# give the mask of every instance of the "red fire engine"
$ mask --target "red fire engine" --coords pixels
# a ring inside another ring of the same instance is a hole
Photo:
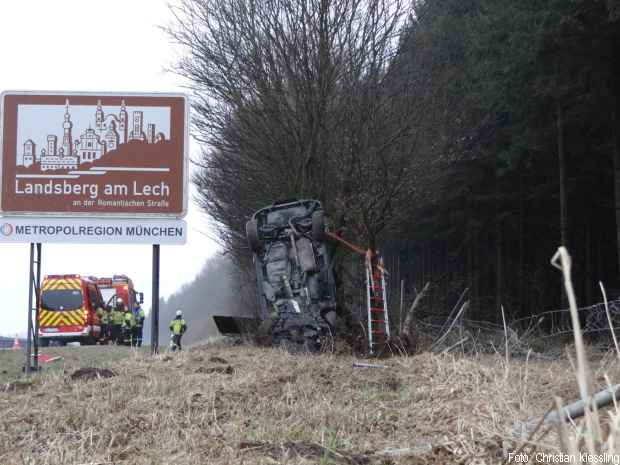
[[[95,311],[104,304],[103,299],[95,278],[76,275],[49,275],[44,278],[41,287],[39,321],[39,338],[41,346],[47,346],[52,340],[64,345],[68,342],[78,341],[82,344],[93,344],[99,339],[101,332],[100,322]]]
[[[143,304],[143,293],[135,291],[133,282],[127,275],[115,275],[111,278],[98,278],[97,283],[106,305],[114,307],[117,299],[121,298],[129,310],[133,311],[136,303]]]

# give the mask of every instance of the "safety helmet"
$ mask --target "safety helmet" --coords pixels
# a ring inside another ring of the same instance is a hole
[[[177,310],[176,312],[176,316],[182,316],[182,312],[181,310]]]
[[[118,297],[116,301],[117,304],[124,304],[124,302],[122,298]]]

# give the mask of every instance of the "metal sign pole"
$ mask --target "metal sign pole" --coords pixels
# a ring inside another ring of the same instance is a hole
[[[32,341],[33,329],[32,312],[33,294],[34,254],[34,243],[30,243],[30,257],[29,278],[28,276],[29,284],[28,316],[28,328],[26,348],[26,357],[25,372],[26,376],[29,376],[31,371],[31,361]]]
[[[151,352],[153,355],[159,353],[159,285],[160,263],[160,244],[154,244],[153,247],[152,270],[152,298],[151,321]]]
[[[37,257],[36,261],[37,265],[36,281],[34,282],[35,298],[35,311],[34,334],[34,366],[38,372],[39,366],[38,358],[39,340],[39,323],[40,301],[41,268],[41,260],[42,246],[41,242],[36,244],[37,253]]]

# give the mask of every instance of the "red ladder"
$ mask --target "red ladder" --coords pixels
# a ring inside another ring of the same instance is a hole
[[[387,273],[384,266],[382,258],[369,249],[365,251],[363,248],[351,243],[339,236],[331,232],[327,231],[327,236],[343,244],[358,253],[365,255],[368,320],[368,333],[369,351],[371,355],[377,352],[382,352],[390,335],[389,321],[388,317],[386,285],[385,277]]]
[[[382,257],[378,259],[368,250],[365,261],[367,290],[368,326],[368,334],[369,350],[370,354],[381,352],[384,348],[390,336],[389,320],[387,306],[387,298],[385,274]]]

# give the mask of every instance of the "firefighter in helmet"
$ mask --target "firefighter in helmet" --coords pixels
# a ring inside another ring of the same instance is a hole
[[[135,325],[134,329],[133,336],[135,343],[140,348],[142,344],[143,330],[143,326],[145,318],[145,312],[137,301],[134,305],[134,309]]]
[[[112,309],[110,317],[111,319],[111,339],[117,344],[121,344],[123,341],[123,336],[122,332],[124,319],[125,307],[123,299],[119,297],[116,300],[116,306]]]
[[[134,333],[136,322],[133,312],[126,307],[123,317],[123,323],[122,325],[124,344],[134,346],[136,341],[134,339]]]
[[[102,344],[107,343],[109,336],[110,315],[110,311],[109,307],[103,308],[98,306],[96,313],[99,318],[101,326],[101,331],[100,340]]]
[[[183,335],[187,330],[187,324],[183,318],[181,310],[177,310],[175,318],[171,321],[170,325],[171,337],[171,349],[174,351],[178,349],[179,351],[182,350],[181,339]]]

